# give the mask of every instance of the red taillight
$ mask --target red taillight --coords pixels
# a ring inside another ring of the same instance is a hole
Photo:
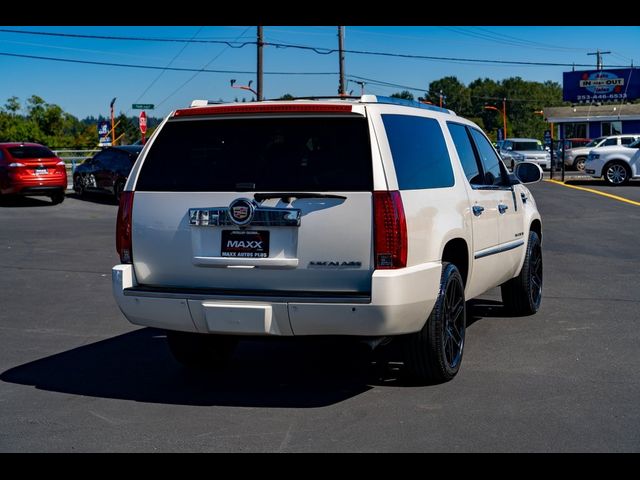
[[[117,218],[116,233],[116,249],[120,257],[121,262],[129,264],[132,263],[132,214],[134,191],[124,191],[121,194]]]
[[[230,114],[275,113],[292,113],[305,112],[346,113],[352,111],[352,105],[314,104],[306,104],[292,103],[290,104],[261,104],[239,105],[227,105],[204,107],[197,107],[177,110],[173,116],[188,116],[207,115]]]
[[[375,247],[375,269],[394,269],[407,267],[407,232],[406,221],[400,191],[374,191],[373,196]]]

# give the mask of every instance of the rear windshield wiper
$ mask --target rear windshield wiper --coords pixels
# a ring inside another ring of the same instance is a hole
[[[258,193],[254,194],[254,199],[259,202],[260,202],[266,199],[275,198],[281,198],[285,203],[290,203],[292,198],[328,198],[345,199],[348,197],[340,195],[319,193],[301,192],[276,192],[272,193]]]

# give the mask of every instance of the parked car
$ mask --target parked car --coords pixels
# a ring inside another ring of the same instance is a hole
[[[599,178],[603,177],[607,183],[614,186],[626,184],[632,178],[640,178],[640,139],[626,146],[608,146],[596,148],[591,150],[585,164],[585,172],[595,178]]]
[[[572,168],[578,171],[584,171],[585,167],[585,162],[591,150],[595,148],[606,146],[627,145],[640,138],[640,134],[627,134],[623,135],[615,135],[603,137],[598,137],[582,147],[575,147],[565,151],[565,156],[564,160],[565,164],[565,168]]]
[[[67,184],[66,163],[47,147],[36,143],[28,143],[9,142],[0,144],[0,195],[8,195],[13,194],[29,196],[49,196],[53,204],[58,204],[64,201]]]
[[[523,184],[541,180],[542,172],[536,163],[522,162],[510,176],[487,137],[477,125],[442,108],[399,99],[366,95],[357,100],[282,101],[193,107],[172,112],[138,160],[121,197],[116,230],[116,243],[121,263],[113,268],[113,294],[122,312],[132,323],[166,329],[169,348],[177,360],[190,367],[219,365],[229,358],[238,340],[250,336],[289,336],[336,335],[358,337],[374,346],[392,338],[401,343],[408,374],[422,381],[437,382],[451,380],[460,369],[466,333],[466,301],[500,285],[506,312],[517,316],[536,313],[542,298],[542,222],[531,193]]]
[[[88,192],[96,192],[112,194],[118,202],[133,165],[142,149],[143,145],[126,145],[106,148],[84,162],[76,168],[73,174],[73,184],[75,192],[81,196]]]
[[[533,138],[506,138],[500,150],[500,154],[505,163],[513,171],[517,163],[525,161],[536,162],[542,169],[550,168],[551,160],[550,152],[546,151],[541,141]]]

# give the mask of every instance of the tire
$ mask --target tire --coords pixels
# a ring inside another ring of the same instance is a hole
[[[79,197],[80,197],[84,196],[85,192],[84,185],[83,181],[80,175],[75,175],[77,176],[74,176],[73,186],[74,190]]]
[[[50,197],[53,205],[61,204],[64,201],[65,197],[65,193],[64,191],[60,191],[50,195]]]
[[[584,172],[585,168],[585,164],[586,158],[584,157],[578,157],[574,162],[574,168],[575,170],[580,172]]]
[[[405,364],[406,371],[411,379],[432,384],[442,383],[453,379],[458,372],[461,364],[464,344],[466,325],[466,305],[464,295],[464,283],[457,267],[451,263],[443,262],[438,296],[435,305],[424,326],[420,331],[406,336],[404,348]]]
[[[124,182],[120,181],[119,181],[115,184],[114,189],[114,193],[115,200],[119,205],[121,194],[124,188]]]
[[[167,331],[167,340],[169,348],[175,359],[186,367],[194,369],[216,369],[224,366],[232,356],[237,343],[237,338],[229,336],[191,333],[187,332]]]
[[[501,293],[504,306],[508,313],[514,316],[525,316],[535,314],[541,306],[542,294],[543,269],[541,243],[537,233],[530,230],[524,262],[519,275],[501,285]]]
[[[603,177],[607,184],[614,186],[624,185],[629,181],[631,174],[629,167],[624,163],[619,161],[615,161],[607,165],[603,171]]]

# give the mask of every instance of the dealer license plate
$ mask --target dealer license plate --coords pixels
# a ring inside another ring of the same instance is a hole
[[[223,230],[222,235],[221,256],[226,257],[263,258],[269,257],[269,231],[239,230]]]

